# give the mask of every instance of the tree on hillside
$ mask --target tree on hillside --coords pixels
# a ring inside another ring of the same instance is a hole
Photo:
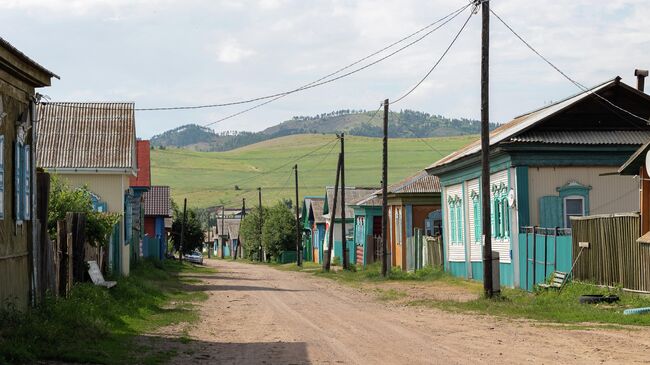
[[[195,250],[201,250],[204,240],[204,232],[200,221],[196,211],[193,209],[188,209],[185,225],[183,248],[183,254],[189,253]],[[174,205],[174,213],[172,225],[172,233],[171,238],[175,251],[180,251],[181,236],[183,216],[183,212]]]
[[[243,253],[246,258],[253,259],[259,259],[259,249],[261,241],[260,232],[260,209],[257,207],[252,209],[243,219],[240,226],[240,234],[242,241]],[[269,208],[264,207],[263,210],[263,220],[267,220]]]
[[[281,201],[269,209],[268,216],[264,222],[262,233],[262,238],[263,246],[267,253],[273,258],[277,258],[282,251],[289,250],[294,251],[296,240],[296,223],[295,218],[291,211],[287,206],[286,203]]]

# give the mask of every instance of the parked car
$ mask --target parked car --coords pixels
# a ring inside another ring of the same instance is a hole
[[[201,252],[197,251],[193,251],[193,252],[187,255],[185,255],[186,260],[193,263],[202,265],[203,263],[203,257]]]

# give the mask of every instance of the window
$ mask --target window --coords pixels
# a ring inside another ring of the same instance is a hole
[[[566,228],[571,228],[571,222],[570,217],[575,216],[584,216],[584,198],[581,196],[568,196],[563,199],[564,205],[564,222]]]
[[[464,244],[463,235],[462,212],[462,200],[457,196],[449,197],[448,200],[450,223],[450,242],[453,244]]]
[[[479,194],[475,191],[473,189],[470,195],[472,201],[473,213],[473,220],[474,224],[473,228],[474,240],[475,243],[481,243],[481,238],[482,234],[481,229],[481,203],[479,198]]]
[[[401,246],[402,242],[402,215],[401,208],[396,208],[395,211],[395,228],[396,244]]]
[[[14,145],[14,209],[16,221],[19,222],[30,219],[30,210],[31,204],[30,200],[31,192],[31,180],[30,161],[28,160],[30,157],[30,146],[17,141]]]
[[[491,222],[492,236],[496,239],[508,239],[510,232],[510,224],[509,217],[510,219],[509,205],[507,197],[508,193],[508,187],[502,182],[498,185],[493,185],[491,189],[492,193],[491,206],[492,209],[491,214]]]

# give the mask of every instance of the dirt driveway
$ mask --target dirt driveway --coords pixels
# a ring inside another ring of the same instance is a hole
[[[399,364],[536,363],[555,364],[578,363],[648,363],[650,359],[650,331],[645,329],[584,330],[566,329],[527,321],[500,319],[487,316],[456,314],[434,309],[409,307],[378,301],[374,294],[304,273],[280,271],[266,266],[211,260],[208,264],[217,268],[219,273],[197,276],[204,282],[196,287],[209,293],[209,299],[201,304],[201,321],[188,329],[191,340],[172,362],[178,364],[202,363],[219,364]]]

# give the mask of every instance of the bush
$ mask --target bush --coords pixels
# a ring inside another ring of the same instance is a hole
[[[279,202],[268,210],[268,216],[264,221],[262,237],[263,246],[268,254],[274,258],[278,258],[281,252],[289,250],[295,251],[296,245],[296,221],[294,216],[291,211],[287,206],[285,202]]]
[[[242,241],[242,245],[244,252],[244,256],[249,259],[259,259],[259,248],[261,244],[261,239],[259,227],[260,227],[260,211],[259,207],[254,209],[243,218],[240,228],[240,234]],[[262,208],[263,219],[267,220],[269,208]]]
[[[185,225],[183,248],[183,254],[187,254],[197,249],[200,251],[203,245],[205,236],[197,211],[193,209],[188,209]],[[181,237],[183,217],[183,212],[174,206],[174,216],[172,224],[172,234],[171,238],[173,246],[176,251],[180,250]]]

